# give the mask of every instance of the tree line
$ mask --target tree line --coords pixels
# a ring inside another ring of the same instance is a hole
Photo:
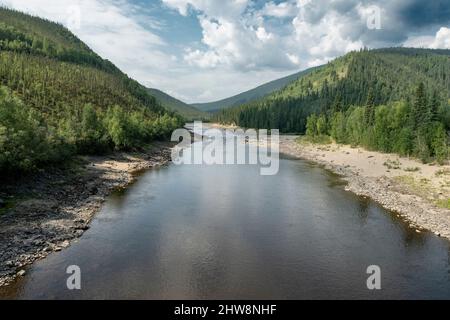
[[[12,51],[18,53],[23,53],[46,57],[72,63],[88,65],[112,73],[120,73],[120,70],[115,67],[110,61],[103,59],[94,52],[68,30],[63,25],[39,18],[27,15],[17,11],[0,7],[0,50],[5,51]]]
[[[397,48],[375,50],[365,50],[350,53],[316,69],[269,96],[249,103],[220,111],[214,116],[214,120],[224,123],[232,123],[243,127],[277,129],[285,133],[305,134],[308,130],[310,136],[315,136],[316,140],[327,135],[336,136],[338,123],[345,127],[346,140],[341,134],[339,141],[365,145],[370,148],[384,151],[417,156],[423,159],[443,158],[445,148],[433,141],[438,140],[442,142],[450,130],[450,50],[440,50]],[[395,122],[399,125],[408,123],[408,128],[393,128]],[[313,133],[309,128],[313,121],[318,133]],[[431,106],[434,111],[429,113]],[[348,126],[342,124],[348,121]]]
[[[115,150],[136,150],[155,140],[164,138],[183,123],[183,119],[175,113],[165,110],[143,86],[123,73],[108,61],[99,57],[62,25],[8,9],[0,8],[0,172],[1,176],[13,173],[28,172],[47,165],[61,162],[77,154],[96,154],[109,152]]]
[[[5,87],[0,87],[0,173],[5,174],[28,172],[52,163],[59,163],[77,154],[101,154],[117,150],[132,150],[143,146],[156,139],[167,138],[175,128],[179,127],[180,119],[166,114],[155,117],[144,108],[140,110],[127,111],[118,105],[111,106],[104,110],[95,107],[91,104],[85,104],[81,111],[68,107],[61,111],[56,118],[49,119],[48,115],[42,113],[26,104]]]
[[[434,159],[441,163],[448,159],[450,154],[448,133],[450,116],[450,107],[443,105],[437,91],[427,95],[424,83],[419,83],[411,102],[401,101],[383,105],[375,106],[375,98],[372,90],[370,89],[365,106],[353,106],[345,110],[338,108],[330,109],[329,113],[313,114],[308,117],[306,127],[306,135],[313,141],[326,141],[329,136],[339,143],[364,146],[369,149],[390,153],[395,153],[405,156],[413,156],[419,158],[424,162],[428,162]]]

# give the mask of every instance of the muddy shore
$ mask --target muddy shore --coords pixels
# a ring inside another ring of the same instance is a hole
[[[426,230],[433,232],[438,236],[450,239],[450,209],[438,205],[440,201],[448,201],[450,194],[450,169],[449,165],[443,166],[422,164],[418,160],[402,158],[395,155],[367,151],[361,148],[353,148],[349,146],[329,145],[321,145],[298,143],[295,136],[280,136],[280,152],[285,154],[317,163],[325,168],[342,176],[347,182],[345,189],[358,195],[370,198],[380,204],[385,208],[394,212],[419,232]]]
[[[138,172],[147,169],[165,165],[171,161],[171,143],[155,143],[144,152],[140,153],[116,153],[108,156],[86,157],[80,157],[74,160],[70,166],[63,168],[53,168],[2,186],[0,190],[0,197],[2,204],[0,211],[0,286],[6,285],[18,276],[25,275],[26,267],[35,261],[44,258],[53,252],[59,251],[67,247],[89,229],[90,221],[99,210],[108,195],[115,190],[126,187],[134,181]]]

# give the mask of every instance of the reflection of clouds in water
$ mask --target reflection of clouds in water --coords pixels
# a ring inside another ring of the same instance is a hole
[[[25,281],[8,293],[10,297],[106,298],[177,299],[242,299],[361,298],[448,297],[448,243],[427,233],[417,234],[398,219],[393,221],[388,212],[368,200],[369,216],[360,216],[361,211],[367,211],[358,197],[344,191],[342,187],[331,187],[330,180],[337,179],[319,168],[302,161],[282,160],[280,174],[269,177],[259,176],[257,166],[170,166],[149,171],[124,193],[118,195],[122,200],[109,199],[101,213],[95,218],[89,231],[75,245],[36,264],[29,271]],[[65,289],[65,269],[68,263],[81,265],[86,286],[75,297]],[[387,286],[379,293],[369,292],[365,285],[367,265],[376,264],[382,266],[385,283],[395,283],[395,286]],[[0,289],[0,297],[5,296]]]
[[[260,165],[260,175],[274,175],[278,173],[279,169],[279,134],[278,130],[273,130],[269,133],[265,129],[258,130],[250,129],[244,130],[239,128],[233,129],[218,128],[210,125],[205,125],[200,122],[186,124],[185,129],[189,130],[193,135],[195,139],[187,138],[187,133],[182,131],[172,134],[172,141],[178,140],[178,137],[183,137],[183,142],[177,146],[172,154],[172,160],[177,165],[189,165],[193,164],[200,165]],[[186,140],[194,142],[186,147]],[[180,148],[185,149],[180,152]]]

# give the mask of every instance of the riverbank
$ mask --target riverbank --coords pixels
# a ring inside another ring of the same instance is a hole
[[[413,159],[403,158],[393,154],[386,154],[368,151],[361,148],[353,148],[349,146],[333,144],[325,145],[312,144],[299,139],[295,136],[280,136],[280,152],[317,163],[342,176],[348,183],[345,189],[358,195],[368,197],[379,203],[385,208],[395,212],[406,220],[418,233],[425,229],[450,240],[450,210],[449,206],[450,196],[450,165],[441,166],[425,164]]]
[[[136,173],[143,170],[167,164],[171,158],[171,143],[155,143],[144,152],[140,153],[116,153],[108,156],[82,157],[76,158],[70,166],[49,170],[7,185],[3,185],[0,191],[0,197],[2,205],[0,209],[0,286],[6,285],[18,276],[23,276],[26,272],[26,267],[35,261],[44,258],[53,252],[59,251],[67,247],[89,229],[90,221],[100,209],[107,196],[115,190],[126,187],[136,179]]]

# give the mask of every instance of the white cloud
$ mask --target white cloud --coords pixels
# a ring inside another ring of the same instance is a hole
[[[189,11],[189,8],[203,12],[207,15],[213,17],[237,17],[241,15],[247,7],[250,1],[248,0],[182,0],[161,0],[164,4],[179,11],[179,13],[183,15],[187,15]]]
[[[352,50],[356,50],[364,46],[360,40],[355,41],[349,38],[345,33],[341,31],[349,21],[345,18],[335,12],[330,11],[316,23],[309,23],[303,12],[298,15],[293,21],[293,25],[295,29],[295,39],[299,46],[299,50],[304,57],[307,57],[306,61],[323,60],[329,60],[337,56]]]
[[[258,27],[256,31],[257,38],[263,42],[266,42],[274,38],[274,35],[270,33],[268,33],[264,27]]]
[[[445,27],[441,27],[434,36],[425,35],[413,36],[409,37],[403,44],[404,47],[418,47],[422,48],[441,49],[450,49],[450,28]]]
[[[191,51],[193,50],[188,49],[187,52],[184,57],[185,61],[189,63],[191,65],[197,66],[201,68],[214,68],[218,66],[223,60],[223,58],[214,52],[212,51],[203,52],[199,50]]]
[[[263,14],[268,16],[279,17],[277,18],[291,17],[295,17],[298,13],[298,8],[295,3],[288,2],[284,2],[277,4],[273,2],[268,2],[270,3],[266,3],[263,9]]]
[[[291,54],[287,53],[287,56],[288,58],[293,64],[298,65],[300,64],[300,58],[296,55]]]
[[[197,16],[202,30],[202,43],[206,46],[202,48],[190,48],[184,56],[185,61],[192,66],[213,69],[222,67],[232,68],[243,71],[256,70],[296,70],[300,67],[307,67],[320,61],[326,61],[352,50],[356,50],[363,47],[363,41],[350,37],[347,25],[361,24],[364,28],[366,25],[364,9],[360,15],[346,16],[338,12],[331,7],[325,10],[330,1],[326,0],[312,1],[299,0],[279,3],[269,2],[259,9],[247,6],[250,1],[244,0],[226,1],[210,0],[163,0],[166,5],[178,10],[182,14],[188,14],[190,7]],[[289,18],[291,22],[282,32],[276,28],[272,28],[266,16],[284,19]]]
[[[442,27],[436,34],[434,41],[430,44],[430,48],[450,49],[450,28],[444,27]]]
[[[56,0],[3,0],[2,3],[13,8],[56,21],[66,25],[70,18],[68,8],[79,7],[80,17],[80,27],[72,30],[80,39],[86,43],[95,51],[103,57],[109,59],[125,72],[138,79],[140,70],[144,68],[161,68],[168,67],[172,59],[160,50],[166,45],[164,40],[139,24],[133,13],[133,6],[124,1],[80,0],[73,0],[69,3]]]
[[[237,70],[252,70],[264,68],[295,68],[296,64],[287,57],[283,38],[275,33],[269,32],[265,26],[262,11],[249,10],[248,6],[251,1],[245,0],[224,1],[218,0],[162,0],[166,5],[177,10],[182,14],[187,14],[190,7],[197,15],[202,31],[202,42],[207,48],[190,48],[184,56],[185,61],[192,66],[197,66],[203,68],[212,68],[225,67]],[[280,9],[286,9],[282,5]]]
[[[263,83],[295,72],[301,69],[322,64],[338,56],[366,45],[373,47],[386,46],[402,43],[411,31],[411,22],[405,23],[399,18],[399,10],[408,2],[420,0],[376,1],[382,10],[382,30],[368,30],[367,19],[371,12],[370,5],[375,2],[370,0],[288,0],[281,2],[272,0],[258,6],[255,0],[161,0],[165,9],[173,12],[173,19],[182,19],[178,14],[196,18],[202,31],[200,39],[194,43],[179,45],[159,36],[166,25],[160,19],[147,14],[127,0],[73,0],[69,1],[53,0],[0,0],[0,3],[65,24],[68,20],[68,6],[79,6],[81,15],[80,28],[72,28],[73,32],[101,56],[110,60],[125,72],[145,85],[161,89],[189,102],[201,102],[223,98],[252,88]],[[431,35],[419,30],[413,31],[423,36],[410,37],[404,44],[416,47],[450,48],[450,28],[442,27],[438,32]]]
[[[403,43],[403,47],[425,48],[429,48],[430,44],[435,40],[435,36],[411,36]]]

